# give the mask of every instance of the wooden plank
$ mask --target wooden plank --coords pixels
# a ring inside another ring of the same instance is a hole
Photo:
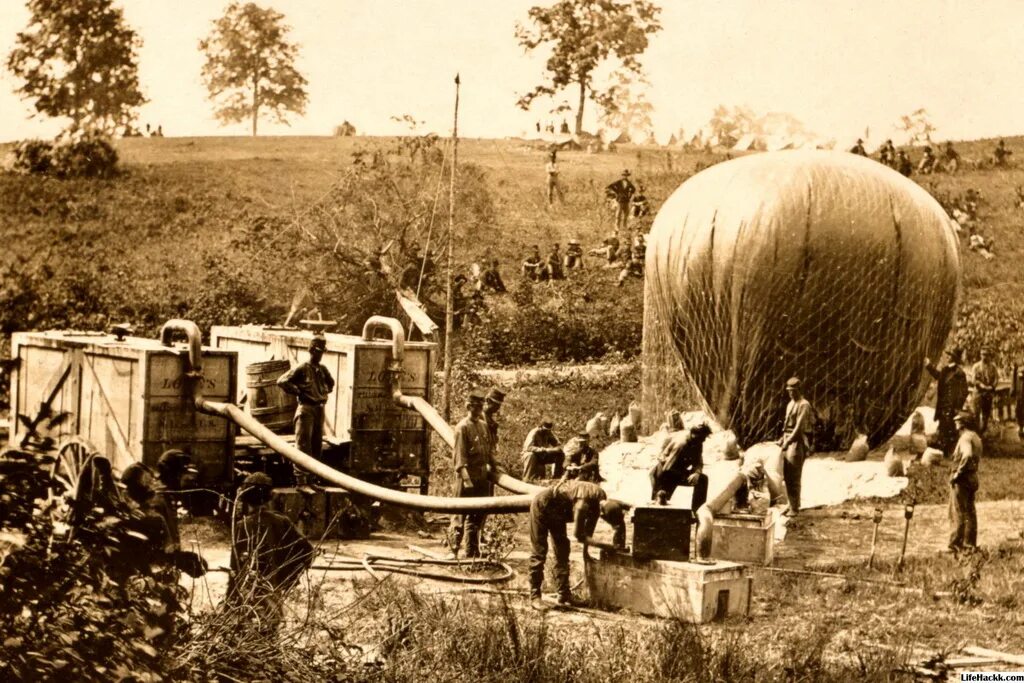
[[[73,354],[65,353],[60,364],[55,372],[49,377],[43,390],[39,407],[31,418],[20,441],[20,447],[24,448],[27,444],[30,437],[35,433],[36,429],[43,420],[53,414],[52,403],[63,386],[71,371],[74,360]]]
[[[107,395],[93,361],[92,357],[88,357],[84,364],[89,370],[95,383],[96,391],[102,402],[104,422],[106,429],[113,439],[115,447],[119,450],[125,460],[131,461],[135,459],[128,446],[128,440],[116,418],[116,413]],[[117,465],[116,454],[107,454],[113,464]]]
[[[976,656],[997,658],[1001,662],[1024,666],[1024,655],[1005,653],[989,649],[976,646],[963,647],[963,651]]]

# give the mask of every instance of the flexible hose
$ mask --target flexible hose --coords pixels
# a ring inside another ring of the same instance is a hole
[[[200,411],[225,417],[298,466],[348,491],[398,506],[421,510],[464,514],[476,512],[494,513],[521,512],[528,510],[533,496],[528,494],[509,496],[469,497],[464,498],[429,496],[408,493],[374,485],[336,470],[306,454],[267,428],[235,405],[202,399],[197,403]]]
[[[467,584],[480,584],[504,582],[511,579],[514,575],[512,568],[506,563],[486,560],[452,560],[409,558],[399,558],[368,554],[359,559],[340,556],[333,557],[328,564],[314,564],[310,569],[317,570],[342,571],[366,571],[377,580],[381,580],[374,571],[384,571],[437,580]],[[484,567],[501,569],[501,574],[485,576],[459,575],[413,568],[413,566],[433,565],[441,567],[471,567],[480,568]]]

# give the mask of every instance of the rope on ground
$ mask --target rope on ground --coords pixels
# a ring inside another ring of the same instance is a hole
[[[491,560],[475,559],[452,560],[427,558],[392,557],[370,554],[366,554],[361,558],[335,555],[328,559],[328,564],[314,564],[310,569],[330,571],[365,571],[378,581],[383,580],[378,576],[377,571],[403,574],[427,579],[465,584],[477,584],[498,583],[508,581],[514,576],[514,572],[508,564]],[[483,576],[459,574],[415,568],[429,565],[454,568],[469,568],[485,570],[500,570],[500,573]]]

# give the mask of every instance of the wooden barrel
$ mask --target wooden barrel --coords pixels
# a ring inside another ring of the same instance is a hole
[[[288,360],[273,360],[249,364],[246,369],[247,379],[249,412],[259,422],[275,433],[283,433],[291,431],[298,398],[283,391],[277,384],[277,379],[291,368]]]

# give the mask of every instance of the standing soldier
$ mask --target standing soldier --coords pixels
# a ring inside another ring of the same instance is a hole
[[[1006,148],[1004,140],[1000,139],[993,153],[993,163],[997,166],[1006,166],[1010,155],[1012,155],[1012,151]]]
[[[334,380],[329,371],[320,362],[326,349],[326,338],[320,333],[315,333],[309,345],[309,360],[293,368],[279,378],[277,383],[285,392],[296,396],[299,401],[294,419],[296,446],[303,452],[318,460],[321,459],[323,440],[324,407],[335,384]],[[306,476],[304,472],[296,472],[300,485],[305,484]]]
[[[454,448],[454,467],[457,477],[455,494],[459,497],[484,497],[493,494],[489,474],[494,468],[492,438],[483,414],[484,398],[478,394],[474,393],[469,396],[467,403],[467,414],[454,428],[455,443]],[[480,556],[479,542],[481,529],[486,519],[485,513],[471,513],[463,515],[453,515],[450,530],[450,544],[452,555],[457,558],[464,536],[466,541],[466,557],[475,558]]]
[[[616,547],[624,547],[625,537],[624,515],[628,507],[625,503],[607,499],[606,493],[595,483],[577,480],[563,480],[537,493],[530,504],[530,534],[532,549],[530,559],[529,578],[532,607],[539,610],[548,609],[541,596],[549,535],[554,546],[556,580],[559,606],[571,606],[573,602],[569,579],[570,542],[566,532],[566,524],[574,521],[574,538],[584,545],[584,554],[587,555],[587,545],[592,543],[592,537],[599,516],[615,528],[614,543]]]
[[[988,348],[983,348],[981,352],[981,358],[972,368],[972,375],[977,402],[978,432],[984,434],[990,421],[993,407],[993,401],[999,377],[999,370],[991,360],[991,354]]]
[[[552,204],[556,195],[561,203],[565,204],[564,194],[558,180],[559,172],[557,161],[557,153],[555,149],[550,152],[549,160],[546,165],[547,181],[547,202],[549,206]]]
[[[805,458],[811,452],[814,426],[812,406],[802,393],[801,379],[792,376],[786,383],[786,389],[789,399],[786,409],[783,427],[783,435],[779,442],[784,456],[783,475],[789,503],[789,515],[794,516],[800,511],[800,499],[802,470]]]
[[[977,520],[975,504],[975,496],[979,486],[978,475],[978,467],[982,452],[982,440],[974,430],[974,420],[970,413],[962,411],[956,414],[954,420],[959,436],[953,453],[952,472],[949,479],[950,487],[950,519],[952,527],[948,549],[952,552],[975,550],[977,542]]]
[[[954,421],[957,412],[961,410],[968,395],[968,385],[966,375],[960,364],[962,360],[962,350],[957,347],[947,352],[947,362],[941,369],[937,369],[929,358],[925,358],[925,368],[937,382],[937,392],[935,414],[938,425],[936,436],[936,444],[948,458],[956,441],[956,428]]]
[[[618,180],[608,185],[606,189],[606,196],[615,202],[616,206],[615,225],[620,238],[627,237],[626,243],[629,244],[627,231],[628,227],[628,221],[632,198],[636,190],[630,179],[631,172],[626,168]]]

